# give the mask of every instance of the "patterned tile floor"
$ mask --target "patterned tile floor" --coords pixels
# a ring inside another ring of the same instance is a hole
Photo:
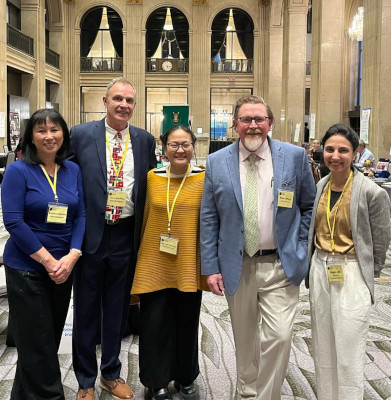
[[[201,400],[233,400],[236,379],[233,340],[226,300],[207,293],[203,299],[200,329],[200,366],[201,372],[197,380]],[[376,283],[376,302],[372,314],[365,369],[365,400],[391,399],[391,282]],[[316,399],[313,361],[311,354],[311,342],[308,291],[302,286],[294,329],[293,343],[288,374],[282,389],[282,399],[312,400]],[[0,400],[9,399],[17,356],[15,348],[7,348],[5,344],[8,314],[8,303],[6,298],[0,298]],[[122,343],[121,359],[123,364],[122,374],[134,389],[136,400],[144,399],[144,390],[138,379],[138,336],[128,336]],[[59,354],[66,399],[76,399],[77,383],[73,372],[71,354]],[[96,395],[100,400],[111,399],[109,394],[97,388]],[[383,276],[391,280],[391,268],[384,270]],[[175,390],[171,388],[176,400]]]

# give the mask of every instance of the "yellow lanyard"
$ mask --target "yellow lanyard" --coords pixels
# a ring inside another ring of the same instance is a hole
[[[332,177],[330,177],[328,191],[327,207],[326,212],[327,221],[331,239],[331,247],[332,253],[334,256],[335,244],[334,237],[336,218],[337,214],[343,195],[350,180],[353,175],[354,174],[351,170],[348,178],[344,186],[342,193],[334,207],[335,207],[335,212],[332,224],[332,226],[331,227],[330,216],[331,189],[332,183]]]
[[[168,167],[168,172],[167,170],[168,175],[167,190],[166,200],[167,204],[168,224],[168,235],[170,235],[170,230],[172,217],[176,201],[190,171],[190,165],[189,163],[186,173],[183,178],[180,186],[175,196],[170,210],[169,201],[170,181],[170,167]]]
[[[121,161],[119,165],[117,167],[115,164],[112,153],[112,149],[110,147],[109,139],[107,133],[106,134],[106,141],[110,156],[111,162],[114,172],[115,175],[117,179],[123,167],[124,162],[128,146],[129,140],[129,136],[131,135],[127,135],[124,152],[123,152]],[[114,186],[118,185],[117,184],[117,180],[114,181]]]
[[[57,203],[58,201],[58,197],[56,192],[57,178],[57,172],[59,167],[56,163],[55,166],[54,181],[51,180],[47,172],[41,163],[40,166],[44,173],[46,177],[46,178],[50,185],[54,194],[54,198]]]

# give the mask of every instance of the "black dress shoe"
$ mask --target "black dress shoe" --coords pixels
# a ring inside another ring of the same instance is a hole
[[[147,389],[147,390],[145,398],[147,400],[172,400],[172,397],[168,389],[169,388],[159,388],[157,389]]]
[[[189,385],[183,385],[176,381],[174,381],[174,386],[176,390],[177,390],[179,395],[182,400],[198,400],[199,398],[199,394],[193,382]]]

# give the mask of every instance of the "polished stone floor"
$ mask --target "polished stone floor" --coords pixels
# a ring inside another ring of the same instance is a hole
[[[228,311],[225,299],[206,293],[203,299],[200,328],[200,366],[201,372],[197,380],[201,400],[233,400],[236,380],[233,341]],[[391,269],[384,269],[382,281],[376,284],[376,304],[373,308],[367,351],[365,370],[365,399],[382,400],[391,399],[391,283],[387,280],[391,279]],[[302,287],[294,328],[293,345],[289,366],[289,372],[282,389],[282,400],[304,399],[309,400],[316,399],[316,393],[311,345],[311,336],[308,297],[308,291]],[[14,374],[17,356],[15,348],[7,348],[5,343],[8,313],[7,297],[2,297],[0,303],[0,399],[8,399]],[[122,375],[133,387],[137,400],[143,399],[144,391],[138,379],[138,337],[131,335],[123,340],[121,358],[123,364]],[[77,383],[73,373],[71,355],[72,354],[59,354],[66,399],[76,399]],[[103,392],[97,387],[96,398],[103,400],[112,398],[107,392]],[[178,399],[173,388],[174,399]]]

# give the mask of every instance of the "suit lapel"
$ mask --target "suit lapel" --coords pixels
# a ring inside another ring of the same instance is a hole
[[[282,187],[283,181],[283,176],[285,161],[284,153],[280,151],[281,147],[278,141],[274,141],[268,137],[269,145],[271,149],[272,157],[273,171],[274,187],[274,191],[273,195],[274,199],[274,209],[275,217],[278,209],[277,205],[278,203],[278,189]]]
[[[239,155],[239,140],[229,149],[228,155],[226,159],[227,164],[227,168],[229,172],[235,196],[236,199],[242,213],[243,213],[243,206],[241,188],[240,178]]]
[[[95,141],[97,152],[103,175],[105,180],[107,180],[107,173],[106,150],[106,136],[105,123],[105,119],[100,120],[102,121],[98,121],[94,128],[93,134]]]
[[[141,155],[140,146],[140,138],[136,130],[130,125],[129,126],[129,132],[132,146],[134,165],[134,184],[132,198],[133,202],[136,203],[137,195],[138,191],[139,181],[138,177],[140,176],[140,153]]]
[[[360,196],[361,187],[364,179],[368,179],[363,175],[356,170],[354,172],[353,179],[351,196],[350,203],[350,219],[352,235],[355,238],[358,231],[357,224],[358,226],[358,208]]]

